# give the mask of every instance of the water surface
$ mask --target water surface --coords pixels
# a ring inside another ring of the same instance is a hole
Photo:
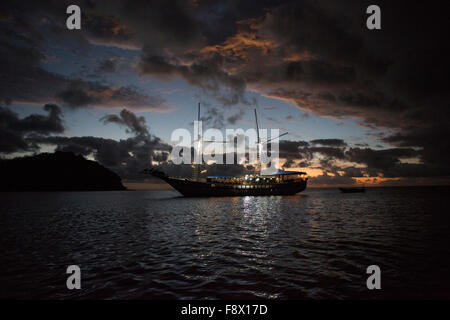
[[[359,299],[450,298],[450,244],[449,188],[374,188],[363,194],[342,194],[336,189],[309,189],[296,196],[208,198],[184,198],[174,191],[62,192],[34,193],[0,193],[0,231],[1,235],[0,298],[181,299],[337,299],[346,298]],[[382,290],[370,292],[366,286],[366,267],[373,264],[379,265],[382,272]],[[82,273],[82,290],[66,290],[66,267],[73,264],[79,265]]]

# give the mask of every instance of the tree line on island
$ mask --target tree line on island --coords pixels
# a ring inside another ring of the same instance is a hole
[[[126,190],[121,181],[120,176],[96,162],[85,159],[83,156],[75,154],[71,152],[57,152],[53,153],[44,153],[36,155],[12,159],[4,159],[0,160],[0,174],[1,178],[0,191],[89,191]]]

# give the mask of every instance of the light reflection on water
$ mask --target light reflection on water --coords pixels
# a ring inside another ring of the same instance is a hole
[[[310,190],[294,196],[202,198],[184,198],[171,191],[40,193],[0,193],[0,223],[2,258],[0,297],[37,298],[184,298],[204,299],[227,298],[370,298],[449,297],[449,242],[450,228],[447,201],[449,189],[415,188],[381,189],[370,190],[365,194],[341,194],[336,190]],[[381,292],[370,292],[365,288],[366,266],[378,263],[383,273]],[[65,268],[71,264],[79,264],[82,270],[82,291],[65,290]]]

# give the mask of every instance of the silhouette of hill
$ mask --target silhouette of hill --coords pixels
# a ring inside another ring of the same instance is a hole
[[[111,190],[125,190],[126,188],[122,185],[120,177],[115,173],[94,161],[86,160],[83,156],[68,152],[56,152],[54,153],[44,153],[33,156],[4,160],[0,160],[0,191],[78,191]]]

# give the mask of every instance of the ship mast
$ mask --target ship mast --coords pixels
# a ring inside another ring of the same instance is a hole
[[[260,138],[258,121],[256,107],[254,110],[256,126],[257,136],[257,169],[255,169],[256,173],[259,168],[259,174],[262,175],[262,167],[261,158],[263,150],[262,146],[264,145],[262,144],[267,144],[272,141],[288,134],[288,132],[286,132],[273,138],[266,140],[263,142],[261,142]]]
[[[193,179],[194,181],[198,181],[199,179],[200,164],[196,163],[194,164]],[[202,155],[200,155],[201,149],[200,151],[201,145],[201,141],[200,130],[198,127],[197,138],[198,143],[197,152],[197,160],[199,159],[198,157]],[[198,125],[200,125],[200,101],[198,104]]]
[[[257,165],[256,163],[257,169],[254,171],[256,171],[259,169],[261,175],[261,162],[260,158],[261,148],[261,144],[259,132],[259,128],[257,114],[256,107],[254,110],[256,126],[257,138]]]

